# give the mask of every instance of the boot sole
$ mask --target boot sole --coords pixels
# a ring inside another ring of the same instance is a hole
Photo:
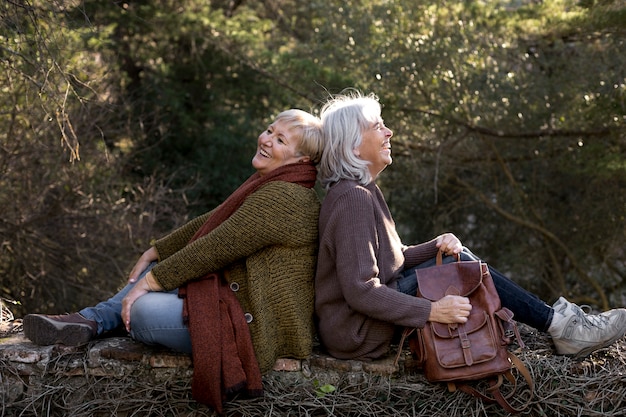
[[[35,344],[43,346],[58,344],[62,344],[68,346],[79,346],[87,344],[93,338],[90,326],[78,323],[66,323],[55,321],[41,315],[26,315],[23,319],[23,327],[25,336]]]

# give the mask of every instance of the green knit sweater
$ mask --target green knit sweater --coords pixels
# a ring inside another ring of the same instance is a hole
[[[212,212],[196,218],[155,243],[159,256],[159,262],[152,270],[154,277],[165,290],[177,288],[189,281],[213,272],[222,271],[246,313],[251,315],[250,329],[257,359],[262,372],[269,372],[278,357],[306,358],[312,351],[314,294],[313,283],[317,249],[317,226],[320,204],[315,191],[295,184],[281,181],[273,181],[263,186],[248,197],[235,213],[211,232],[189,244],[191,238]]]

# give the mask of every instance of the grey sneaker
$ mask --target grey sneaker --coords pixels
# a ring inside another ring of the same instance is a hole
[[[97,335],[97,322],[86,319],[77,313],[63,315],[44,315],[36,314],[26,315],[23,319],[23,327],[25,336],[35,344],[43,346],[57,344],[63,344],[69,346],[78,346],[86,344]]]
[[[599,349],[609,346],[626,334],[626,308],[614,309],[595,315],[585,313],[582,308],[560,297],[553,306],[555,313],[550,332],[552,336],[557,353],[578,358],[584,357]]]

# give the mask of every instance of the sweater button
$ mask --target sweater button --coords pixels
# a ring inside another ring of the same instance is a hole
[[[237,282],[234,282],[230,283],[230,288],[233,292],[237,292],[239,289],[239,284]]]
[[[253,317],[251,313],[245,313],[244,315],[245,319],[248,324],[252,322],[253,321]]]

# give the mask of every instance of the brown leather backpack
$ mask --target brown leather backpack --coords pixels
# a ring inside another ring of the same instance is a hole
[[[437,256],[437,265],[429,268],[417,269],[418,296],[435,302],[447,295],[456,295],[468,297],[472,306],[472,310],[467,322],[463,324],[448,324],[428,322],[423,329],[405,329],[400,347],[403,346],[405,338],[409,336],[409,345],[412,353],[422,367],[426,379],[431,382],[446,382],[450,391],[460,390],[489,402],[497,402],[510,413],[517,413],[525,409],[533,395],[533,381],[527,367],[514,355],[506,349],[515,335],[520,347],[524,347],[511,311],[501,306],[500,299],[493,283],[487,264],[480,261],[460,261],[442,265],[442,255],[440,251]],[[512,371],[514,367],[526,380],[530,394],[525,406],[517,408],[510,404],[516,390],[516,379]],[[469,384],[469,381],[487,380],[489,384],[484,393]],[[506,379],[511,387],[507,387],[507,396],[501,390]]]

